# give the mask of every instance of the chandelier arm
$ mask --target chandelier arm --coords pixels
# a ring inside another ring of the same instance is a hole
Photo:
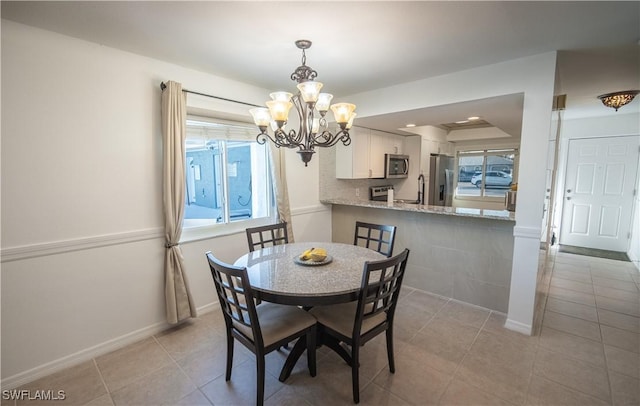
[[[314,145],[321,147],[331,147],[335,145],[339,142],[343,142],[345,146],[351,144],[350,134],[349,136],[348,130],[341,130],[334,135],[330,131],[326,130],[314,137]],[[322,139],[326,141],[318,141]]]
[[[291,130],[290,130],[287,136],[288,142],[290,144],[289,148],[296,148],[303,149],[305,145],[301,142],[301,138],[299,133],[297,134],[293,129]]]
[[[288,133],[280,129],[277,130],[278,141],[279,145],[283,147],[290,148],[295,148],[299,147],[299,146],[295,139],[295,131],[291,129]]]
[[[262,132],[256,136],[256,142],[261,145],[265,144],[267,139],[268,139],[278,147],[280,147],[280,145],[278,141],[266,132]]]
[[[292,96],[292,101],[294,105],[298,115],[299,121],[299,128],[297,134],[292,131],[290,133],[291,141],[298,145],[302,144],[304,137],[305,132],[304,131],[304,126],[303,119],[305,116],[305,110],[306,105],[301,100],[300,93],[299,93],[293,97]]]
[[[305,149],[310,150],[308,149],[313,149],[315,137],[313,133],[312,134],[313,129],[314,111],[313,105],[307,105],[305,120],[305,133],[309,135],[305,139]]]

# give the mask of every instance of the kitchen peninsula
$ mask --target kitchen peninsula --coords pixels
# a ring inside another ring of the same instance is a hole
[[[508,308],[513,252],[513,229],[515,222],[514,213],[506,211],[458,208],[400,203],[388,204],[384,202],[338,198],[324,198],[320,202],[332,205],[332,240],[336,242],[353,243],[354,225],[356,221],[397,225],[395,251],[406,248],[411,250],[405,281],[406,285],[447,297],[506,313]]]

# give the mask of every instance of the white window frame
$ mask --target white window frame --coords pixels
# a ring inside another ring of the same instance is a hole
[[[250,219],[229,221],[225,223],[218,223],[213,219],[191,219],[183,221],[182,233],[180,242],[198,241],[215,237],[235,234],[244,233],[246,228],[270,224],[276,220],[276,201],[272,187],[268,187],[266,199],[271,203],[267,208],[267,216],[263,217]],[[254,125],[248,122],[234,121],[212,117],[208,117],[193,115],[187,115],[187,123],[198,122],[205,124],[210,123],[224,124],[232,126],[246,126],[250,128]],[[234,135],[215,139],[233,141],[255,141],[255,135],[249,132],[246,136],[238,135]],[[265,175],[267,178],[265,182],[270,186],[274,185],[271,179],[271,162],[268,151],[265,149],[265,157],[267,168]],[[228,186],[226,180],[223,186],[225,203],[224,205],[225,215],[228,219],[229,203],[227,200],[228,192]],[[223,174],[223,178],[227,179],[226,148],[226,142],[224,145],[225,163],[222,167]],[[185,199],[189,198],[185,194]]]
[[[456,149],[454,173],[454,199],[461,202],[468,201],[484,202],[499,203],[504,202],[504,196],[497,197],[495,196],[483,196],[485,189],[484,181],[480,189],[481,196],[463,195],[457,194],[459,173],[459,163],[460,155],[469,156],[483,156],[482,173],[486,174],[487,157],[498,155],[504,153],[512,152],[514,156],[512,177],[514,185],[518,180],[519,152],[519,147],[513,146],[499,146],[485,147],[469,146]]]

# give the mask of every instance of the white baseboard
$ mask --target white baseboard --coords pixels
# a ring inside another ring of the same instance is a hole
[[[17,374],[3,379],[0,383],[1,389],[14,389],[35,380],[100,356],[147,338],[159,333],[173,326],[165,322],[159,322],[135,331],[88,348]],[[197,310],[198,316],[216,310],[218,307],[218,302],[214,302],[200,307]]]
[[[532,326],[527,324],[522,323],[509,319],[507,319],[505,323],[504,327],[510,330],[518,332],[526,335],[531,336],[532,332]]]

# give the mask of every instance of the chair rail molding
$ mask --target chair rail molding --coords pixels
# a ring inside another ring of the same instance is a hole
[[[75,251],[91,249],[114,245],[124,244],[160,238],[164,238],[164,230],[161,228],[148,229],[88,237],[20,246],[4,248],[0,249],[0,262],[4,263],[14,261]]]

